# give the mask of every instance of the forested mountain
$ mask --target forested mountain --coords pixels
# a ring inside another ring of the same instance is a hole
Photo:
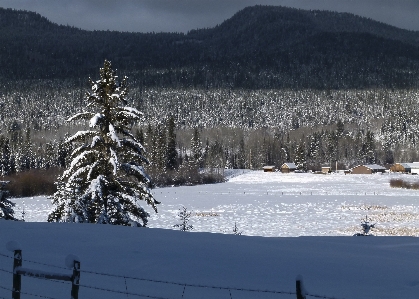
[[[144,86],[166,87],[243,88],[284,88],[299,89],[303,88],[332,89],[383,87],[416,87],[419,77],[419,33],[400,29],[351,14],[322,11],[309,11],[282,7],[264,6],[255,6],[244,9],[214,28],[193,30],[186,34],[176,33],[128,33],[104,31],[86,31],[67,26],[59,26],[33,12],[0,9],[0,61],[0,76],[5,79],[83,78],[92,74],[105,59],[111,60],[119,69]]]
[[[407,31],[351,14],[322,11],[307,11],[282,7],[257,6],[244,9],[214,28],[194,30],[188,33],[128,33],[105,31],[87,31],[67,26],[59,26],[33,12],[0,9],[0,174],[10,174],[35,168],[66,167],[72,147],[64,141],[67,135],[86,128],[81,124],[65,122],[68,117],[82,111],[86,106],[85,96],[89,76],[95,81],[95,75],[105,59],[110,60],[120,76],[129,75],[129,105],[144,113],[144,119],[135,129],[136,136],[146,147],[151,165],[149,169],[154,178],[165,180],[163,173],[183,170],[189,179],[196,177],[198,167],[213,168],[259,168],[265,165],[280,165],[285,162],[295,162],[300,169],[320,169],[320,165],[338,162],[341,169],[364,163],[388,164],[418,160],[419,115],[419,32]],[[177,176],[176,182],[186,182]]]

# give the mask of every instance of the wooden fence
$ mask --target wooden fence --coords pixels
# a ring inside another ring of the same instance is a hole
[[[138,293],[119,290],[106,289],[98,286],[80,285],[80,261],[73,258],[66,262],[68,270],[71,261],[72,267],[72,274],[60,274],[34,269],[24,268],[22,265],[22,250],[15,248],[13,257],[0,254],[0,256],[11,258],[13,259],[13,271],[7,271],[0,269],[1,271],[11,273],[13,277],[13,285],[12,289],[0,286],[0,289],[11,291],[12,299],[20,299],[20,294],[25,294],[42,298],[52,298],[37,294],[29,294],[21,290],[25,288],[22,286],[21,275],[26,276],[58,281],[67,281],[71,282],[71,288],[70,299],[79,299],[79,287],[110,293],[143,298],[170,299],[165,297],[158,297],[148,294],[138,294]],[[229,291],[230,298],[233,298],[231,291],[235,291],[255,293],[266,293],[279,296],[284,295],[291,296],[298,299],[309,299],[309,297],[328,299],[333,299],[331,297],[309,294],[305,289],[303,285],[303,278],[299,275],[296,279],[295,292],[283,291],[263,290],[240,288],[192,284],[133,277],[123,276],[107,273],[103,273],[84,270],[86,274],[112,277],[116,279],[124,279],[126,284],[127,279],[163,284],[177,285],[183,288],[182,298],[184,297],[185,289],[190,287],[195,288],[216,289]],[[56,266],[39,263],[38,264],[55,267]],[[5,298],[0,295],[0,299],[7,299]],[[32,261],[27,262],[38,263]]]
[[[31,277],[47,279],[65,281],[70,281],[72,285],[71,290],[71,299],[78,299],[79,286],[80,280],[80,262],[76,260],[73,260],[73,270],[72,274],[67,275],[26,268],[22,267],[22,250],[18,249],[14,250],[13,265],[13,280],[12,295],[12,299],[20,299],[21,291],[22,287],[21,278],[22,275]]]

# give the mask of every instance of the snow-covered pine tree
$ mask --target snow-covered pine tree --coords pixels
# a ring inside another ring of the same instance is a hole
[[[167,169],[172,170],[176,169],[178,167],[177,162],[178,152],[177,154],[176,146],[175,121],[173,116],[170,116],[167,123]]]
[[[192,135],[191,144],[191,152],[190,157],[191,165],[193,165],[193,167],[198,168],[202,166],[203,155],[202,150],[202,145],[200,139],[199,132],[198,128],[194,128],[193,137]]]
[[[5,189],[7,188],[6,187],[9,182],[7,181],[0,181],[0,219],[11,220],[17,220],[14,216],[14,212],[13,208],[16,204],[14,203],[9,200],[8,199],[9,195],[9,191]]]
[[[182,210],[179,209],[178,217],[180,218],[181,222],[180,224],[175,224],[174,227],[179,227],[181,231],[188,231],[193,229],[193,225],[188,224],[189,221],[191,217],[192,213],[187,211],[187,208],[183,207]]]
[[[147,224],[149,215],[139,203],[143,200],[157,212],[158,201],[154,199],[150,189],[151,182],[142,165],[148,162],[144,155],[145,151],[144,147],[139,143],[131,132],[131,128],[140,118],[141,114],[138,110],[126,106],[127,85],[125,77],[119,84],[110,62],[105,60],[104,67],[100,69],[100,81],[90,81],[92,91],[87,94],[87,107],[90,111],[77,114],[70,118],[69,121],[81,119],[88,120],[91,130],[80,131],[65,141],[77,145],[71,154],[72,162],[58,180],[58,189],[53,198],[54,209],[49,216],[48,221],[80,222],[122,225],[143,226]]]
[[[307,171],[307,165],[305,149],[305,144],[303,140],[299,143],[299,144],[296,150],[295,157],[295,163],[297,167],[298,170]]]

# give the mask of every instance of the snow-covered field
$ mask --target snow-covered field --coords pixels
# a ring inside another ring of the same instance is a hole
[[[376,224],[375,235],[419,236],[419,190],[396,189],[389,186],[390,178],[401,178],[405,180],[419,179],[414,176],[396,174],[356,175],[333,174],[329,175],[297,173],[293,174],[269,173],[254,171],[239,175],[231,173],[232,178],[226,183],[220,184],[183,187],[161,188],[154,191],[156,199],[162,202],[157,215],[151,211],[149,227],[153,228],[176,229],[172,226],[179,223],[178,214],[182,207],[193,213],[190,222],[196,232],[232,233],[235,224],[244,235],[274,237],[295,236],[350,236],[360,231],[360,221],[366,217],[372,222]],[[17,205],[16,216],[20,217],[21,213],[25,212],[24,219],[29,222],[46,222],[46,216],[51,208],[50,200],[45,197],[14,199]]]
[[[218,298],[222,299],[253,298],[295,298],[295,288],[296,275],[302,275],[309,298],[316,298],[365,299],[416,298],[419,293],[419,239],[415,237],[384,237],[384,235],[417,235],[419,191],[389,188],[389,180],[401,175],[327,175],[248,172],[231,178],[227,183],[212,185],[155,189],[155,197],[162,201],[158,214],[152,215],[148,229],[101,225],[44,223],[51,204],[45,197],[14,199],[18,206],[17,217],[24,209],[26,222],[0,221],[0,282],[0,298],[11,298],[12,273],[12,253],[6,250],[6,243],[11,240],[20,242],[23,252],[23,267],[66,273],[72,272],[63,268],[66,255],[70,253],[79,256],[81,263],[80,298],[166,298]],[[70,284],[22,277],[22,298],[70,298]],[[194,232],[181,232],[172,227],[178,222],[177,213],[184,206],[193,213],[190,222],[194,227]],[[377,223],[374,237],[351,237],[355,232],[359,232],[361,220],[367,216]],[[234,224],[244,233],[240,236],[232,235]],[[410,176],[401,176],[409,181],[417,178]],[[278,293],[262,292],[264,289]]]

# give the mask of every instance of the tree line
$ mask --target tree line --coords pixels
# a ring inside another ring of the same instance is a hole
[[[148,89],[132,88],[128,100],[134,107],[143,112],[144,121],[141,126],[136,128],[136,132],[148,151],[152,171],[155,175],[181,169],[186,172],[186,165],[194,165],[198,168],[260,168],[265,165],[281,165],[285,162],[302,161],[303,169],[319,169],[322,164],[334,164],[337,159],[342,169],[374,161],[381,164],[390,164],[394,162],[412,162],[417,160],[417,143],[419,132],[417,96],[417,90],[379,90],[318,91],[314,90],[297,91],[271,90],[194,90]],[[68,135],[84,128],[80,122],[66,123],[68,116],[82,110],[84,92],[81,88],[71,91],[70,87],[36,85],[37,90],[30,88],[1,95],[3,111],[1,123],[0,152],[2,174],[18,173],[30,169],[47,169],[51,167],[65,167],[68,163],[68,154],[72,149],[64,142]],[[183,176],[178,183],[187,183]],[[199,163],[190,163],[191,159],[199,160]],[[202,157],[198,158],[198,152],[202,152]],[[166,179],[161,176],[162,185]]]

